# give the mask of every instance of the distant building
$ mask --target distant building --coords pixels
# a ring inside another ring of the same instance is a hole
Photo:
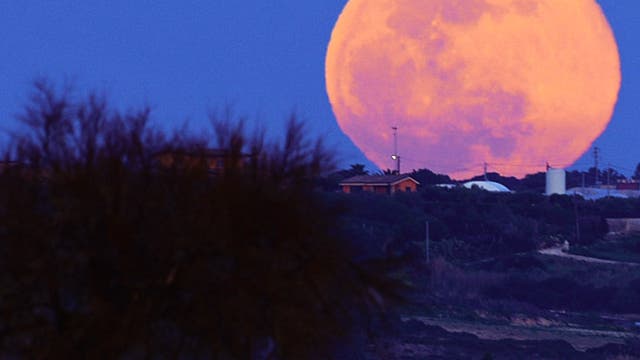
[[[564,169],[558,168],[552,168],[548,166],[546,174],[545,195],[551,195],[555,194],[560,195],[564,195],[566,192],[566,174]]]
[[[566,194],[580,196],[588,200],[596,200],[607,197],[622,198],[640,198],[640,183],[632,180],[621,180],[613,184],[605,185],[607,184],[599,184],[587,187],[575,187],[568,190]]]
[[[640,234],[640,219],[636,218],[607,218],[606,220],[608,227],[609,231],[609,235],[621,235]]]
[[[583,197],[586,200],[596,200],[609,197],[618,198],[636,198],[640,197],[640,191],[636,190],[629,190],[623,189],[619,190],[611,186],[610,188],[578,187],[572,188],[566,191],[566,195],[575,195]]]
[[[224,173],[225,168],[234,165],[241,168],[250,156],[246,154],[241,154],[239,158],[230,155],[228,151],[220,149],[208,149],[203,151],[173,151],[171,150],[159,152],[154,155],[154,159],[161,168],[170,168],[175,166],[188,167],[186,168],[205,166],[208,172],[213,175]],[[233,162],[236,164],[229,164]]]
[[[463,184],[464,187],[470,189],[476,187],[482,190],[493,192],[510,192],[511,190],[505,186],[499,183],[491,181],[470,181]]]
[[[15,161],[0,161],[0,174],[10,171],[15,171],[26,179],[33,180],[39,178],[46,177],[49,171],[43,170],[35,170],[24,163]]]
[[[14,167],[21,166],[22,164],[18,162],[14,161],[0,161],[0,173],[4,172],[4,171]]]
[[[640,190],[640,183],[636,182],[618,182],[616,185],[616,190]]]
[[[408,175],[360,175],[343,180],[339,185],[344,193],[354,193],[366,191],[382,194],[391,194],[397,192],[416,192],[418,184],[420,183]]]
[[[449,189],[453,189],[459,186],[457,184],[445,183],[441,183],[443,184],[438,184],[434,185],[435,187]]]

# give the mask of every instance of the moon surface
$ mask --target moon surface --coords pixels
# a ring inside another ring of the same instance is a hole
[[[333,29],[326,56],[326,89],[335,115],[341,128],[371,161],[383,169],[394,168],[392,126],[398,126],[398,146],[403,170],[427,168],[459,178],[479,174],[485,162],[491,171],[498,171],[504,175],[519,176],[543,170],[547,162],[556,167],[568,166],[577,160],[604,130],[611,119],[621,82],[619,54],[613,33],[599,5],[592,0],[349,0]]]

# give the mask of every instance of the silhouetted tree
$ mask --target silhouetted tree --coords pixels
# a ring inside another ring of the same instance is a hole
[[[426,186],[440,184],[448,184],[452,182],[451,178],[447,175],[441,174],[437,174],[428,169],[421,169],[417,170],[413,170],[410,176],[419,182],[423,187]]]
[[[608,180],[611,184],[615,184],[619,181],[623,181],[627,178],[622,174],[616,170],[610,167],[603,170],[603,181],[605,184]]]
[[[632,177],[632,179],[636,181],[640,181],[640,163],[638,163],[635,169],[634,173]]]
[[[320,141],[307,141],[302,124],[292,115],[283,141],[270,143],[260,135],[249,137],[235,120],[212,114],[215,144],[224,154],[224,172],[213,177],[209,171],[207,152],[214,144],[212,140],[180,134],[169,137],[149,127],[149,109],[123,113],[111,109],[104,98],[92,95],[85,99],[74,99],[69,91],[58,92],[49,83],[40,80],[20,119],[28,128],[17,136],[7,154],[23,165],[6,169],[0,175],[0,342],[0,357],[53,358],[198,358],[277,359],[330,358],[383,307],[384,292],[391,284],[364,264],[355,262],[335,224],[339,212],[316,194],[312,180],[326,170],[331,157]],[[165,167],[158,160],[158,153],[171,153],[177,160]]]
[[[349,169],[344,169],[332,172],[318,180],[319,185],[326,191],[335,191],[339,189],[339,183],[344,180],[351,177],[361,175],[367,175],[369,172],[365,169],[365,165],[361,164],[352,164]]]
[[[352,176],[365,175],[369,174],[367,170],[365,170],[365,165],[363,164],[352,164],[350,167],[349,172]]]

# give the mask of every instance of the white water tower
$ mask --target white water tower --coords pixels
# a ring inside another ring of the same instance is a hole
[[[566,191],[566,175],[564,169],[556,168],[552,168],[548,167],[546,174],[546,189],[545,194],[550,195],[555,194],[564,195]]]

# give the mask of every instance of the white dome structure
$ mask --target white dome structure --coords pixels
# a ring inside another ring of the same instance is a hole
[[[463,184],[464,187],[470,189],[475,186],[483,190],[493,192],[508,192],[512,191],[505,186],[499,183],[491,181],[470,181]]]

